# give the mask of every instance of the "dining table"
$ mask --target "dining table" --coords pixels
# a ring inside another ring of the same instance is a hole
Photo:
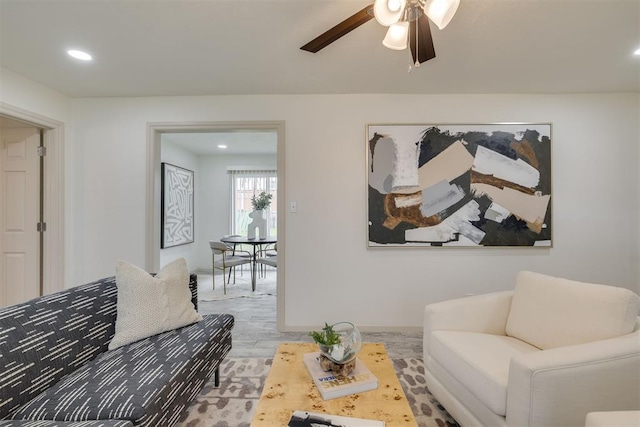
[[[229,236],[221,239],[222,242],[235,245],[241,244],[246,245],[251,245],[253,249],[252,252],[252,261],[251,265],[252,271],[252,275],[251,279],[252,285],[252,291],[255,292],[256,288],[257,260],[258,254],[262,245],[273,244],[277,243],[277,237],[273,236],[268,236],[265,238],[254,237],[256,238],[249,238],[245,236]]]

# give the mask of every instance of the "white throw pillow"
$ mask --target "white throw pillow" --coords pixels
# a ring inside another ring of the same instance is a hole
[[[163,331],[171,330],[191,324],[202,320],[202,316],[196,311],[191,299],[192,295],[189,286],[189,273],[186,261],[183,257],[168,264],[159,271],[156,277],[162,280],[166,283],[167,301],[167,305],[166,310],[168,314]]]
[[[200,321],[202,317],[195,309],[191,299],[191,292],[189,288],[189,274],[186,261],[181,258],[163,267],[155,277],[136,266],[123,261],[118,262],[116,268],[117,302],[117,314],[115,328],[115,334],[108,347],[111,350],[142,339]]]

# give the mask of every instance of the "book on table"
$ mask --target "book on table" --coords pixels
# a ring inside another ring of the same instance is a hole
[[[302,411],[294,411],[286,427],[313,427],[318,426],[341,427],[385,427],[385,421],[340,416]]]
[[[378,380],[375,376],[360,359],[356,359],[356,364],[354,370],[347,376],[343,378],[336,377],[331,371],[325,372],[321,367],[319,361],[320,352],[315,352],[303,354],[303,361],[322,397],[325,400],[341,397],[348,395],[378,389]]]

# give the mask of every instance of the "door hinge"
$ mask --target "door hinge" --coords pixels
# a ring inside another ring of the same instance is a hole
[[[37,232],[46,232],[46,222],[38,222],[37,225]]]
[[[42,157],[46,156],[47,152],[47,150],[45,146],[38,146],[37,149],[37,155],[41,157]]]

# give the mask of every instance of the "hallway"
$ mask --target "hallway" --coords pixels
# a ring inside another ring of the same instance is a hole
[[[211,275],[198,275],[199,310],[202,314],[221,313],[229,313],[235,316],[235,325],[233,331],[233,347],[228,357],[273,357],[279,342],[312,341],[306,332],[278,332],[276,325],[276,300],[275,285],[277,274],[275,269],[269,269],[265,278],[258,277],[256,295],[251,295],[250,276],[246,270],[242,277],[238,271],[235,284],[228,284],[226,299],[222,296],[222,276],[216,274],[216,290],[211,293]],[[422,358],[422,332],[362,332],[363,341],[384,343],[391,358]],[[218,300],[204,301],[201,298],[212,297],[213,293]]]

